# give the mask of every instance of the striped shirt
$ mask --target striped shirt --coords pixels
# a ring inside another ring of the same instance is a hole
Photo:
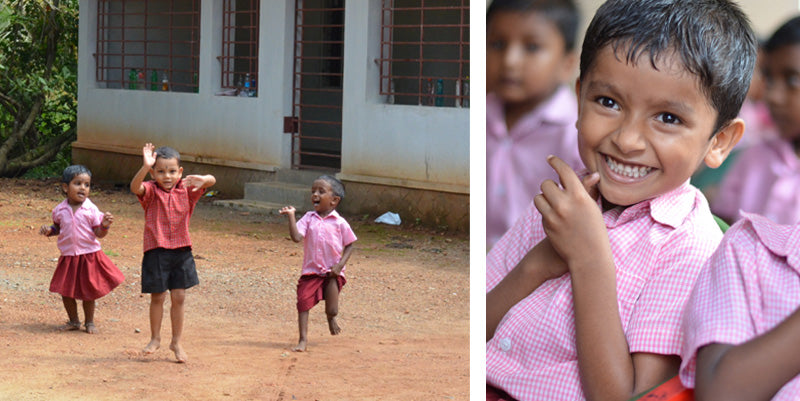
[[[680,355],[682,341],[681,318],[683,308],[702,265],[713,252],[723,235],[711,215],[705,196],[687,182],[673,191],[626,208],[614,208],[603,213],[616,271],[618,303],[622,325],[631,353],[652,353],[666,355]],[[579,376],[572,291],[569,273],[558,278],[549,280],[509,310],[486,345],[487,383],[505,391],[518,400],[584,400]],[[532,203],[527,212],[492,249],[487,257],[487,292],[495,287],[545,235],[539,213]]]
[[[719,248],[702,271],[688,303],[684,320],[685,342],[680,377],[686,387],[694,387],[695,381],[697,349],[712,343],[739,345],[771,330],[800,307],[800,222],[793,225],[779,225],[759,215],[742,213],[742,219],[728,230]],[[800,376],[796,376],[777,393],[773,400],[800,400]]]
[[[205,191],[205,189],[200,189],[193,191],[185,187],[182,179],[169,191],[165,191],[154,181],[143,182],[145,193],[137,197],[145,212],[145,221],[143,241],[144,252],[157,248],[174,249],[191,246],[191,242],[188,230],[190,219],[197,202]]]

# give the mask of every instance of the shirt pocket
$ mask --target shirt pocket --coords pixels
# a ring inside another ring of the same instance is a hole
[[[616,286],[619,312],[623,329],[627,330],[633,312],[637,301],[641,295],[646,281],[638,275],[622,270],[616,270]]]

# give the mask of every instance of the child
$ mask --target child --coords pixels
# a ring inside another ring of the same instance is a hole
[[[339,293],[346,282],[344,274],[345,266],[353,250],[353,244],[357,239],[346,220],[335,211],[336,207],[345,196],[344,185],[334,177],[322,175],[312,183],[311,198],[314,210],[306,213],[299,221],[295,220],[295,207],[287,206],[280,210],[280,214],[286,214],[288,218],[290,235],[294,242],[304,241],[304,252],[302,272],[297,287],[297,301],[299,332],[299,340],[293,351],[306,351],[309,310],[321,300],[325,299],[327,317],[330,333],[335,336],[341,331],[336,321]]]
[[[190,218],[197,202],[207,188],[215,184],[216,180],[213,175],[189,175],[182,179],[183,168],[180,164],[180,154],[170,147],[155,148],[150,142],[143,147],[143,165],[131,181],[130,189],[138,198],[145,212],[144,242],[144,256],[142,262],[142,293],[151,293],[151,299],[149,312],[151,339],[143,350],[143,354],[151,354],[160,347],[160,333],[166,290],[170,291],[172,337],[170,348],[174,353],[178,363],[187,362],[187,355],[180,344],[183,329],[185,290],[199,284],[188,229]],[[154,181],[143,182],[148,172]]]
[[[680,377],[684,385],[689,388],[696,387],[694,393],[697,400],[800,400],[800,367],[796,352],[800,345],[800,222],[791,225],[780,225],[756,214],[743,213],[742,218],[727,231],[720,246],[702,270],[687,306],[684,322],[685,339]]]
[[[723,237],[701,192],[689,184],[689,178],[702,161],[713,168],[720,165],[743,133],[745,123],[736,117],[746,94],[756,55],[755,38],[744,14],[733,2],[717,0],[610,0],[599,8],[585,35],[576,90],[579,99],[578,130],[580,153],[588,170],[581,178],[556,156],[547,158],[561,182],[545,181],[529,210],[487,255],[487,331],[486,358],[488,399],[598,399],[625,400],[677,374],[680,362],[682,309],[701,267]]]
[[[738,219],[739,210],[762,215],[781,224],[793,224],[800,221],[800,129],[800,85],[797,81],[800,70],[800,60],[796,56],[800,50],[800,17],[795,17],[780,27],[764,45],[765,67],[763,72],[766,84],[765,98],[780,135],[750,147],[741,152],[722,182],[717,196],[712,204],[712,211],[725,220],[730,222]]]
[[[61,252],[56,269],[50,284],[50,291],[61,294],[63,303],[68,315],[69,321],[59,330],[78,330],[81,325],[78,315],[76,298],[82,300],[85,319],[84,328],[87,333],[95,335],[98,331],[94,323],[95,300],[103,297],[119,285],[124,279],[123,274],[102,251],[98,239],[106,236],[113,219],[112,213],[102,213],[88,197],[91,184],[91,171],[83,165],[71,165],[63,171],[61,186],[67,198],[53,209],[52,215],[53,225],[41,227],[40,234],[47,236],[58,235],[58,247]]]
[[[577,109],[575,97],[565,83],[573,78],[576,62],[575,45],[579,16],[573,0],[494,0],[487,10],[487,84],[490,92],[487,96],[487,130],[486,141],[487,199],[486,203],[487,243],[490,248],[526,210],[543,180],[558,178],[544,160],[548,154],[559,156],[576,170],[583,167],[578,151],[575,124]]]

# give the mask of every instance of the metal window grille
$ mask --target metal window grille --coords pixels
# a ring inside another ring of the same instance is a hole
[[[200,0],[98,0],[97,22],[96,81],[106,88],[183,92],[198,92]]]
[[[258,71],[259,0],[223,0],[222,55],[218,58],[222,64],[222,73],[221,84],[222,88],[235,89],[238,95],[255,97],[257,93]]]
[[[469,107],[469,0],[383,0],[381,37],[380,72],[380,94],[386,96],[387,103],[428,106]]]

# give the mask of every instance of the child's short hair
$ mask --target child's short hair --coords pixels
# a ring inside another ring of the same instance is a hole
[[[782,47],[796,45],[800,44],[800,16],[797,16],[787,21],[776,30],[763,46],[763,48],[766,53],[770,53]]]
[[[586,32],[580,59],[580,79],[584,78],[592,67],[598,53],[609,44],[617,56],[629,63],[638,62],[642,55],[647,54],[654,68],[660,56],[673,52],[680,57],[686,70],[697,76],[700,87],[718,113],[713,134],[738,115],[747,93],[756,59],[757,42],[747,17],[735,3],[725,0],[609,0],[599,8]],[[626,54],[618,54],[622,50],[627,50]]]
[[[326,181],[330,185],[335,196],[339,197],[340,201],[344,199],[345,195],[345,188],[343,183],[339,180],[332,176],[328,175],[322,175],[316,179]]]
[[[91,178],[92,174],[90,170],[86,167],[82,165],[70,165],[63,170],[61,182],[64,183],[70,183],[75,176],[83,174],[87,174]]]
[[[572,0],[493,0],[487,10],[487,26],[495,13],[500,11],[515,12],[536,12],[541,14],[556,25],[565,42],[566,50],[570,51],[574,50],[577,38],[577,30],[580,17],[578,9]]]
[[[160,158],[169,159],[175,159],[180,163],[180,155],[178,151],[173,148],[166,146],[162,146],[155,150],[156,155],[156,159]]]

